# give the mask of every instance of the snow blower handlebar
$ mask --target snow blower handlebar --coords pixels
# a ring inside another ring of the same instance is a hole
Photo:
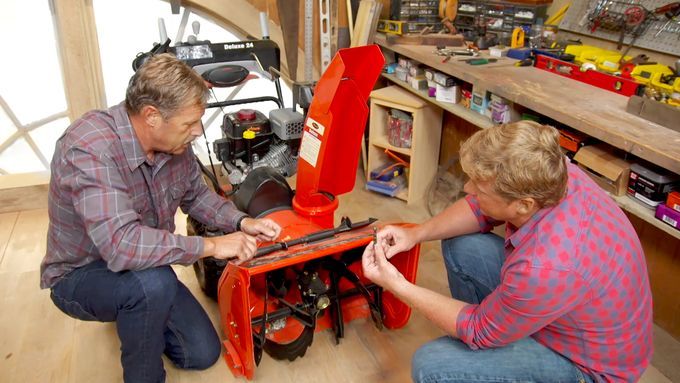
[[[272,245],[264,247],[258,249],[254,258],[257,258],[279,250],[286,250],[291,247],[296,245],[315,242],[332,237],[337,234],[350,231],[359,228],[367,226],[378,220],[376,218],[372,218],[356,223],[352,223],[350,219],[346,216],[341,218],[341,223],[335,228],[318,231],[290,241],[278,242]]]

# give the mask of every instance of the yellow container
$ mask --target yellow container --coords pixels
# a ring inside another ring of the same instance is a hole
[[[585,63],[590,63],[595,64],[598,56],[602,54],[607,51],[603,49],[592,46],[584,45],[568,45],[565,49],[565,53],[575,55],[575,64],[581,65]]]
[[[599,70],[604,72],[613,73],[619,71],[620,67],[619,62],[621,58],[621,53],[608,54],[612,51],[605,51],[605,53],[602,53],[596,60],[595,64]],[[625,56],[624,59],[629,60],[633,58],[630,56]]]
[[[613,51],[587,45],[568,45],[565,49],[565,53],[575,55],[575,64],[582,65],[588,63],[594,64],[598,70],[610,73],[618,72],[619,68],[619,61],[622,55],[617,51]],[[631,59],[630,55],[625,57],[626,60]]]
[[[660,73],[659,78],[663,75],[668,75],[673,73],[668,66],[660,64],[651,64],[647,65],[636,65],[631,73],[631,77],[637,82],[647,86],[651,80],[651,79],[655,74]]]
[[[658,91],[664,93],[670,97],[674,91],[676,92],[680,91],[680,78],[676,78],[672,84],[666,84],[661,82],[661,77],[665,74],[658,72],[653,74],[650,80],[649,85]]]

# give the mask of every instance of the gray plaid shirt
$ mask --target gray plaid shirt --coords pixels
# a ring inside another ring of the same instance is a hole
[[[71,125],[57,142],[51,166],[51,178],[49,190],[49,225],[46,255],[41,265],[41,288],[50,288],[68,272],[99,259],[104,260],[112,271],[135,270],[170,264],[190,264],[197,260],[203,251],[203,238],[172,234],[175,229],[174,216],[178,208],[202,222],[216,226],[228,232],[233,231],[239,218],[244,215],[232,203],[221,198],[206,186],[190,148],[180,156],[157,152],[153,161],[147,159],[135,134],[123,102],[105,111],[90,111]]]

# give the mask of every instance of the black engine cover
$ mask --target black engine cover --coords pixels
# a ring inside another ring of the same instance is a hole
[[[274,169],[269,167],[259,167],[250,172],[233,197],[233,201],[239,210],[243,211],[252,217],[259,217],[276,210],[291,209],[294,193],[288,184],[285,178]]]

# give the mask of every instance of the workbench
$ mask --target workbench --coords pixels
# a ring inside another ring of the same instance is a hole
[[[492,93],[496,94],[618,148],[676,173],[680,173],[680,133],[626,112],[627,97],[533,67],[516,67],[513,59],[501,58],[496,62],[483,65],[470,65],[462,61],[470,57],[453,58],[443,63],[442,57],[435,54],[435,46],[388,44],[383,34],[377,34],[375,41],[381,48],[415,60],[427,66],[477,86],[481,86]],[[417,90],[392,75],[385,74],[383,77],[457,116],[483,129],[493,125],[490,119],[464,107],[460,104],[441,103],[427,96],[427,91]],[[680,232],[655,218],[652,210],[644,208],[626,196],[618,197],[612,196],[621,207],[680,240]]]
[[[392,52],[419,62],[426,66],[482,88],[606,143],[680,175],[680,132],[659,125],[626,112],[627,97],[533,67],[514,67],[515,59],[499,58],[497,62],[483,65],[473,66],[461,61],[469,57],[455,58],[443,63],[443,57],[435,54],[435,46],[388,44],[383,34],[377,34],[375,40],[385,53]],[[655,305],[655,321],[680,340],[680,307],[677,300],[680,295],[680,284],[676,283],[680,270],[680,232],[655,218],[653,210],[645,208],[627,196],[611,196],[628,215],[637,231],[646,253]],[[406,83],[389,74],[383,74],[383,77],[481,129],[487,128],[493,125],[489,119],[458,104],[441,103],[427,96],[427,91],[413,89]]]

